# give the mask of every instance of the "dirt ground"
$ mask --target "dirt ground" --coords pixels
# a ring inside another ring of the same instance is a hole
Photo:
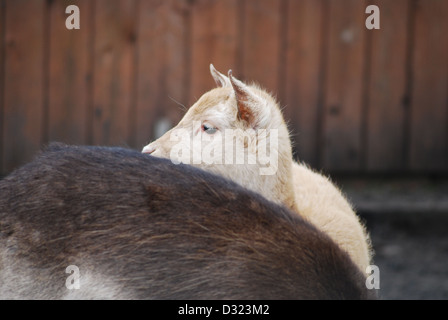
[[[365,222],[370,233],[375,252],[374,264],[378,266],[380,271],[380,286],[379,295],[381,299],[417,299],[421,300],[434,299],[448,299],[448,181],[426,180],[369,182],[359,180],[342,183],[342,188],[357,208],[360,215]]]
[[[447,217],[433,216],[427,217],[423,216],[403,217],[404,216],[380,217],[369,215],[366,220],[368,229],[370,232],[375,253],[374,264],[378,266],[380,271],[380,287],[379,294],[381,299],[448,299],[448,234],[447,230],[448,222]]]

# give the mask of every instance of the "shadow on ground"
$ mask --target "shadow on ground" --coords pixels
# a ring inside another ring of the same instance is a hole
[[[365,181],[352,181],[339,183],[344,191],[357,208],[359,214],[366,224],[371,236],[373,247],[375,251],[374,264],[378,266],[380,271],[380,286],[379,295],[381,299],[448,299],[448,181],[407,180],[405,181],[390,181],[382,184],[376,180],[373,184]]]
[[[391,217],[383,216],[379,217],[370,215],[364,216],[372,239],[373,247],[375,251],[374,264],[378,266],[380,271],[380,298],[385,299],[448,299],[448,234],[447,230],[448,220],[446,216],[426,216],[422,212],[421,216],[406,217],[391,215]]]

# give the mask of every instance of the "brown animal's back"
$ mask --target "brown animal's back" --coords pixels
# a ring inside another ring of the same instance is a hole
[[[169,160],[155,158],[127,149],[96,147],[72,147],[61,145],[53,145],[31,162],[17,170],[0,182],[0,284],[0,298],[110,298],[155,299],[354,299],[375,297],[365,286],[365,279],[348,257],[329,238],[285,208],[272,203],[260,196],[222,178],[189,166],[172,164]],[[68,290],[65,285],[68,275],[64,268],[75,264],[80,270],[81,289]]]

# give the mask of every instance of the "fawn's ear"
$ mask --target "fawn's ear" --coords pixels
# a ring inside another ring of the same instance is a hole
[[[218,87],[231,87],[231,84],[229,78],[218,71],[217,71],[213,65],[214,64],[210,64],[210,71]]]
[[[232,76],[232,72],[233,71],[229,70],[229,79],[234,91],[237,104],[238,111],[238,115],[239,119],[247,123],[248,126],[255,129],[258,128],[265,128],[269,120],[270,115],[270,111],[266,101],[260,97],[248,86],[241,81]]]

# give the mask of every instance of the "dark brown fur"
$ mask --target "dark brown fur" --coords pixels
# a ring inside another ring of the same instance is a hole
[[[0,281],[0,298],[113,298],[146,299],[361,299],[375,297],[373,293],[365,288],[365,279],[348,257],[325,235],[285,208],[272,203],[260,196],[222,178],[189,166],[172,164],[169,160],[156,158],[126,149],[98,147],[71,147],[57,144],[50,147],[33,161],[17,170],[0,182]],[[67,265],[78,265],[82,279],[85,274],[96,275],[94,282],[81,283],[81,290],[70,290],[65,287]]]

